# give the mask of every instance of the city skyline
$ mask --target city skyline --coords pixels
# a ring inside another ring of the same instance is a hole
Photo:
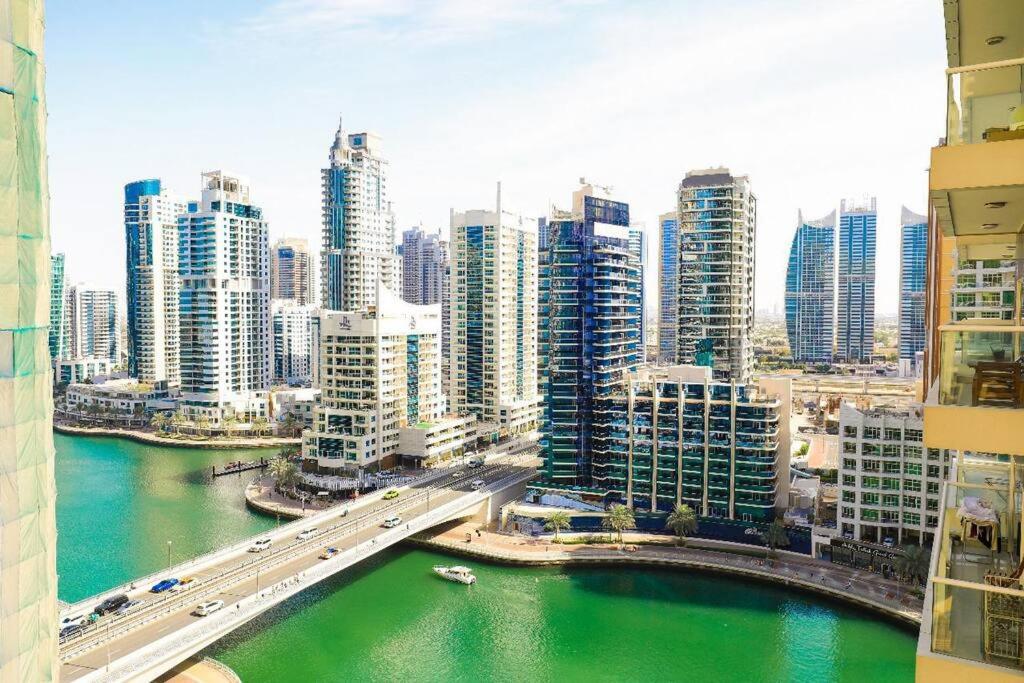
[[[64,104],[80,100],[81,66],[69,61],[81,52],[81,34],[100,40],[119,23],[100,9],[81,17],[75,7],[53,6],[48,23],[54,76],[50,81],[54,251],[68,252],[70,279],[111,287],[119,284],[103,265],[104,245],[114,240],[121,225],[119,188],[137,178],[159,177],[179,194],[195,186],[197,170],[229,166],[247,174],[260,191],[273,239],[288,235],[320,244],[320,178],[324,146],[341,112],[357,129],[374,131],[383,136],[398,230],[417,224],[447,234],[447,215],[452,206],[474,206],[501,179],[511,202],[527,216],[540,217],[582,174],[631,198],[633,220],[644,223],[649,244],[657,241],[657,217],[671,208],[684,169],[724,165],[750,177],[759,195],[757,262],[781,266],[758,268],[756,294],[759,309],[781,307],[784,289],[780,274],[797,207],[814,216],[829,212],[838,197],[868,193],[879,196],[878,314],[896,314],[900,206],[923,213],[926,152],[942,122],[944,101],[929,84],[943,60],[941,46],[899,28],[911,23],[926,37],[942,23],[925,1],[900,4],[892,23],[874,27],[869,9],[831,8],[806,17],[798,9],[747,9],[734,31],[737,52],[716,66],[716,78],[689,80],[702,96],[716,100],[714,121],[684,106],[687,89],[671,81],[667,68],[681,59],[698,69],[705,64],[699,32],[729,10],[695,2],[683,10],[640,3],[622,10],[611,55],[599,55],[591,42],[605,45],[612,22],[604,2],[585,11],[573,3],[507,8],[492,17],[438,19],[441,3],[428,3],[429,9],[393,9],[404,21],[384,46],[408,34],[409,41],[377,64],[358,56],[367,73],[352,74],[345,91],[360,90],[366,97],[339,97],[323,84],[325,69],[351,55],[328,44],[323,33],[333,29],[355,48],[370,40],[391,16],[378,9],[361,10],[359,23],[345,22],[344,3],[323,1],[291,7],[288,21],[270,21],[285,3],[248,11],[244,25],[266,37],[267,55],[254,57],[253,74],[241,69],[228,88],[247,88],[254,76],[273,78],[279,67],[263,62],[291,47],[310,65],[310,74],[288,81],[303,109],[270,101],[263,116],[238,117],[223,98],[202,98],[208,85],[189,83],[186,91],[198,90],[183,115],[150,102],[121,102],[119,95],[93,111]],[[127,54],[145,53],[115,79],[132,79],[141,67],[166,80],[167,92],[178,91],[183,44],[195,50],[185,61],[217,59],[223,50],[211,36],[230,19],[231,3],[207,16],[198,32],[175,9],[138,8],[143,25],[161,26],[160,36],[144,30],[124,44]],[[608,83],[625,84],[634,101],[661,101],[658,107],[620,102],[597,112],[587,127],[574,126],[570,115],[541,116],[533,104],[503,112],[482,101],[454,114],[436,102],[464,96],[469,88],[508,93],[497,100],[533,102],[594,83],[604,75]],[[163,131],[140,157],[130,144],[76,134],[80,127],[119,130],[115,140],[131,140],[131,131],[155,125]],[[665,30],[659,24],[695,32],[689,47],[646,51]],[[568,21],[580,32],[568,45],[574,55],[550,68],[553,48],[543,42],[563,32]],[[869,111],[897,94],[919,104],[884,120]],[[485,64],[469,65],[463,55],[486,38],[498,38],[493,55]],[[652,246],[646,274],[648,311],[655,298],[657,250]],[[543,45],[534,55],[519,55],[509,44],[528,33]],[[816,55],[815,65],[801,63],[790,53],[798,35]],[[419,84],[431,73],[445,73],[457,62],[459,78],[431,79],[435,93]],[[295,45],[316,7],[322,9],[321,25]],[[843,96],[852,89],[878,93],[851,105]],[[904,47],[894,59],[874,56],[898,41]],[[841,152],[843,166],[810,161]],[[510,74],[499,87],[492,82],[495,67]],[[90,65],[100,69],[107,57],[97,54]],[[238,42],[238,33],[226,32],[225,43]],[[628,58],[628,51],[644,50],[643,59]],[[863,144],[848,146],[852,134]],[[560,150],[548,159],[544,149]]]

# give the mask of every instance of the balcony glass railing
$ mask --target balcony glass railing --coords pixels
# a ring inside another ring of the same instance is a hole
[[[1024,58],[948,70],[947,145],[957,145],[1010,140],[1024,140],[1024,87],[1021,82],[1024,71]]]
[[[939,403],[943,405],[982,406],[1024,408],[1024,326],[999,325],[996,320],[991,324],[955,324],[943,326],[940,330],[941,344],[941,375]]]

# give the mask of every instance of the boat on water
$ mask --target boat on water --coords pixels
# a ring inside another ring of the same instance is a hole
[[[434,566],[433,571],[440,576],[448,580],[469,585],[476,583],[476,578],[472,573],[470,568],[463,566],[454,566],[450,567],[444,566]]]

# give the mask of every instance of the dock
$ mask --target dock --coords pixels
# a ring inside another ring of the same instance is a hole
[[[215,477],[235,474],[257,469],[261,470],[267,467],[270,463],[265,459],[261,457],[259,461],[238,461],[230,463],[218,471],[216,466],[211,466],[212,474]]]

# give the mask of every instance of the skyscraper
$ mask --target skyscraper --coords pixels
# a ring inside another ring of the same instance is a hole
[[[63,358],[65,351],[64,323],[65,285],[65,256],[62,252],[51,256],[50,305],[48,343],[51,361]]]
[[[314,303],[313,290],[313,267],[308,240],[296,238],[283,238],[276,241],[271,248],[271,267],[270,274],[272,299],[283,300],[290,300],[301,306]]]
[[[395,247],[395,224],[388,195],[387,178],[387,161],[380,156],[381,138],[371,133],[359,133],[344,135],[340,122],[329,156],[329,166],[322,171],[323,212],[322,285],[321,307],[330,310],[356,311],[373,305],[378,281],[393,292],[401,291],[401,263]]]
[[[496,211],[475,210],[451,213],[450,354],[449,371],[450,405],[455,413],[474,413],[483,424],[479,427],[506,436],[532,431],[538,427],[541,400],[537,388],[537,281],[536,222],[502,208],[499,187]]]
[[[267,390],[270,384],[270,321],[268,229],[260,208],[252,204],[248,179],[223,171],[202,173],[202,197],[200,202],[190,202],[187,213],[179,217],[179,269],[181,277],[180,310],[182,411],[191,419],[207,418],[214,427],[222,426],[224,417],[234,415],[244,423],[267,415]]]
[[[100,358],[108,360],[113,365],[118,364],[120,356],[118,344],[119,336],[117,300],[115,290],[93,288],[79,283],[66,288],[65,309],[67,340],[66,354],[68,358]]]
[[[623,418],[620,412],[612,412],[614,397],[625,393],[629,374],[641,363],[640,265],[628,242],[629,205],[610,199],[604,190],[585,183],[573,196],[572,211],[555,211],[550,218],[548,251],[541,258],[539,293],[540,361],[542,389],[544,397],[543,440],[545,449],[544,478],[550,483],[602,487],[606,481],[605,468],[623,457],[625,446],[615,424]]]
[[[658,364],[671,364],[675,362],[677,352],[678,302],[678,289],[679,285],[678,270],[678,242],[679,232],[678,212],[672,211],[659,216],[660,253],[658,279],[659,286],[658,325]]]
[[[311,305],[301,305],[290,299],[274,299],[271,303],[273,346],[272,380],[276,384],[285,384],[308,383],[312,377],[311,361],[312,343],[312,319],[317,310]]]
[[[916,355],[925,349],[925,289],[927,250],[927,218],[903,207],[901,218],[901,252],[899,306],[899,357],[901,374],[910,375],[917,372]]]
[[[678,192],[678,296],[677,361],[682,364],[702,364],[710,359],[715,379],[747,383],[753,368],[753,348],[751,340],[754,318],[756,203],[748,176],[733,176],[726,167],[689,171],[680,184]],[[710,345],[710,358],[700,356],[698,345]]]
[[[0,0],[0,44],[5,58],[0,73],[0,138],[3,142],[4,168],[1,184],[4,200],[0,204],[0,361],[0,479],[3,483],[0,508],[0,682],[51,681],[58,679],[55,496],[48,325],[50,320],[48,259],[50,255],[44,78],[44,16],[42,0]]]
[[[144,382],[166,381],[172,385],[178,385],[180,381],[179,297],[180,285],[178,270],[178,216],[185,212],[186,206],[155,178],[126,184],[124,188],[124,220],[126,244],[128,373]]]
[[[640,265],[641,278],[640,289],[641,349],[640,356],[642,362],[646,362],[647,337],[646,298],[646,290],[644,274],[648,262],[647,251],[647,240],[643,224],[634,224],[628,232],[629,248]]]
[[[419,227],[403,231],[402,248],[402,283],[403,299],[411,303],[425,305],[441,303],[443,276],[448,260],[448,243],[440,239],[440,233],[432,234],[425,233]]]
[[[787,269],[785,301],[787,333],[791,355],[797,362],[831,362],[833,357],[835,290],[835,211],[820,219],[809,221],[803,219],[802,212],[798,214],[798,226],[792,242]]]
[[[874,346],[874,306],[875,282],[876,226],[877,220],[876,199],[872,197],[859,200],[842,200],[840,216],[838,271],[838,315],[837,358],[849,362],[869,362]]]

